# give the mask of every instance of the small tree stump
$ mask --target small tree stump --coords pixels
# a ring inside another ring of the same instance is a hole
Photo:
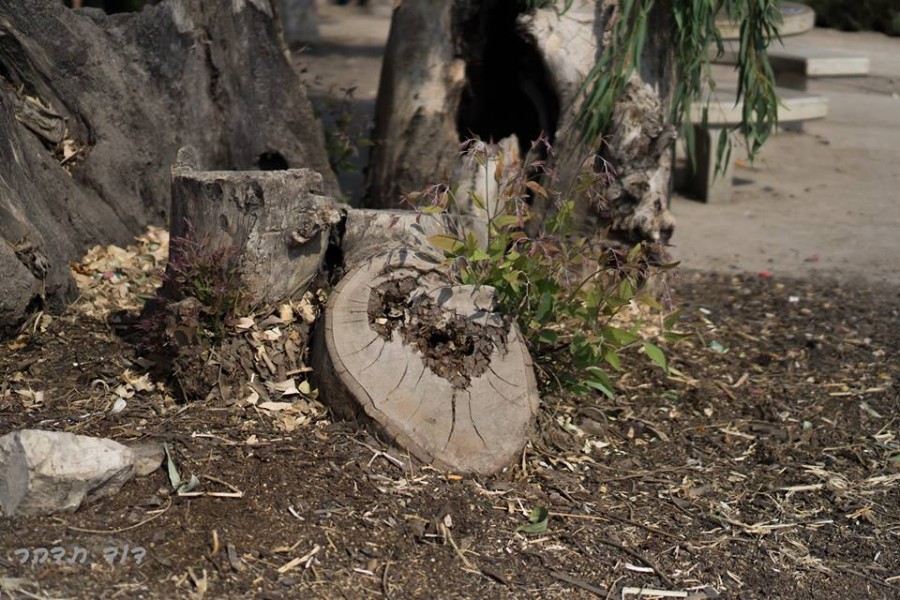
[[[254,303],[268,305],[300,296],[321,268],[328,245],[331,228],[342,220],[343,214],[334,202],[322,194],[323,180],[321,174],[308,169],[292,169],[273,171],[199,171],[193,149],[183,147],[172,170],[172,194],[171,239],[190,238],[205,243],[212,249],[231,248],[240,259],[240,267],[247,294]]]
[[[440,269],[439,259],[405,247],[378,254],[351,270],[331,294],[314,353],[322,397],[337,415],[366,422],[423,461],[463,472],[492,474],[513,461],[528,438],[539,401],[531,360],[514,320],[494,312],[494,288],[454,285]]]

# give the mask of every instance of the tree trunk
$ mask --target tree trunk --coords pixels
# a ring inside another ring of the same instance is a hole
[[[667,241],[674,225],[666,207],[672,166],[670,147],[676,136],[668,120],[672,90],[674,25],[669,1],[655,2],[640,70],[634,74],[616,107],[613,123],[601,147],[585,146],[575,122],[585,76],[606,48],[609,29],[617,14],[618,0],[576,0],[570,10],[560,15],[553,7],[526,13],[514,0],[422,0],[402,3],[395,10],[383,66],[376,111],[375,146],[369,172],[369,203],[376,207],[395,206],[403,195],[450,177],[456,185],[473,176],[459,165],[459,143],[470,137],[497,142],[515,135],[522,157],[530,150],[532,141],[545,134],[555,150],[553,161],[561,189],[568,189],[583,175],[610,175],[591,190],[578,190],[580,217],[610,239],[630,243],[641,240]],[[539,213],[553,208],[538,205]]]
[[[57,0],[8,0],[0,2],[0,140],[0,288],[0,333],[10,330],[25,317],[28,307],[43,304],[58,309],[76,293],[67,266],[91,244],[125,243],[149,223],[161,224],[168,216],[170,196],[169,171],[179,147],[190,144],[201,150],[203,163],[223,169],[309,167],[323,174],[325,193],[335,192],[336,182],[327,161],[321,128],[314,118],[299,77],[284,55],[278,40],[270,0],[211,2],[199,0],[170,0],[137,13],[107,16],[97,9],[70,10]]]

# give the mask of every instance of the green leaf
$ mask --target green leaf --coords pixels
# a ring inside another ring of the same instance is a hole
[[[601,383],[597,381],[589,380],[584,380],[583,385],[600,392],[610,399],[615,399],[615,394],[612,390],[605,386]]]
[[[643,347],[645,352],[650,359],[664,370],[668,374],[669,370],[667,360],[664,351],[654,344],[649,342],[645,342]]]
[[[538,343],[549,345],[554,345],[558,343],[559,337],[557,333],[552,331],[546,330],[540,330],[535,338]]]
[[[539,304],[534,318],[539,321],[544,321],[553,309],[554,302],[553,296],[550,292],[546,292],[541,295]]]
[[[428,241],[437,248],[447,252],[453,253],[463,246],[462,242],[460,240],[453,236],[445,234],[438,234],[427,237]]]
[[[614,369],[617,371],[621,371],[621,361],[619,356],[617,352],[609,348],[605,350],[603,357],[606,362]]]
[[[181,477],[175,464],[171,456],[167,443],[164,442],[163,446],[167,464],[167,471],[170,483],[173,490],[177,489],[181,484]]]
[[[480,248],[476,248],[472,253],[469,258],[473,261],[481,261],[490,260],[491,256],[489,255]]]
[[[198,487],[200,483],[199,479],[194,475],[192,474],[189,481],[179,486],[176,491],[176,494],[180,495],[191,491]]]
[[[607,374],[595,366],[591,366],[586,369],[590,374],[590,377],[585,378],[583,382],[584,385],[602,393],[610,399],[615,399],[615,394],[612,383]]]
[[[529,523],[516,528],[516,532],[529,533],[541,533],[547,530],[549,518],[549,511],[543,507],[536,507],[531,512],[529,516]]]
[[[642,243],[637,243],[630,249],[627,255],[627,262],[632,263],[636,261],[642,250]]]
[[[680,333],[671,331],[663,333],[663,337],[668,343],[673,344],[690,337],[690,334],[686,333]]]
[[[514,214],[502,214],[504,215],[499,215],[493,219],[494,226],[501,229],[522,225],[520,217]]]
[[[603,334],[620,346],[624,346],[632,343],[641,338],[637,333],[629,331],[617,327],[609,326],[604,328],[603,329]]]
[[[680,309],[673,312],[667,316],[664,320],[664,327],[666,330],[670,330],[674,328],[678,322],[681,316],[682,312]]]

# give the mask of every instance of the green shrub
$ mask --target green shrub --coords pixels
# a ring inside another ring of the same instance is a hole
[[[468,192],[473,206],[487,213],[486,231],[482,235],[470,230],[459,233],[446,232],[430,237],[430,241],[444,252],[453,274],[461,284],[487,285],[495,287],[500,310],[516,319],[546,384],[555,382],[576,393],[598,391],[612,398],[615,391],[609,373],[621,369],[621,351],[641,344],[647,357],[664,369],[668,368],[663,351],[652,342],[643,340],[641,321],[625,326],[616,319],[625,307],[636,303],[654,309],[662,309],[651,294],[641,292],[643,283],[670,265],[658,266],[659,249],[640,244],[626,252],[609,246],[600,246],[578,231],[573,215],[574,201],[566,195],[540,185],[533,176],[540,171],[548,182],[553,176],[544,162],[509,160],[494,146],[475,142],[466,150],[479,166],[492,176],[498,190],[495,201],[487,197],[490,193]],[[460,207],[454,192],[444,184],[407,197],[424,214],[458,214]],[[526,225],[533,216],[529,197],[540,196],[553,207],[536,236],[526,234]],[[578,187],[599,186],[601,181],[581,181]]]

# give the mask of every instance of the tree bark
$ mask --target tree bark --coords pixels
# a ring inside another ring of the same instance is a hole
[[[57,0],[9,0],[0,2],[0,140],[0,246],[0,273],[13,277],[0,279],[0,333],[11,331],[32,306],[59,308],[74,297],[75,290],[67,265],[92,244],[125,243],[149,223],[162,224],[168,216],[170,199],[169,171],[179,147],[190,144],[201,150],[203,164],[225,169],[309,167],[323,174],[325,193],[336,192],[336,182],[327,160],[321,128],[314,118],[299,77],[279,45],[270,0],[236,0],[232,2],[169,0],[136,13],[108,16],[95,9],[70,10]]]
[[[344,212],[329,197],[323,196],[323,177],[310,169],[294,169],[274,171],[207,171],[199,169],[194,148],[181,149],[172,172],[172,211],[170,238],[176,246],[179,239],[188,239],[203,244],[208,252],[223,251],[238,259],[243,291],[256,307],[270,308],[286,301],[300,298],[313,280],[322,270],[333,228],[345,218]]]
[[[471,137],[497,142],[514,135],[523,157],[540,134],[548,137],[555,151],[552,161],[562,189],[576,188],[581,220],[613,240],[629,243],[644,240],[667,242],[674,225],[667,208],[674,131],[669,122],[673,72],[674,25],[669,1],[655,2],[640,70],[634,74],[615,110],[613,124],[600,147],[585,146],[575,122],[584,78],[607,47],[610,27],[617,14],[618,0],[577,0],[569,11],[559,15],[553,7],[524,13],[510,0],[423,0],[401,3],[395,10],[384,61],[376,110],[373,158],[369,171],[368,202],[375,207],[395,206],[402,196],[443,178],[456,184],[473,176],[459,167],[459,142]],[[575,184],[583,174],[600,181],[591,190],[579,190]],[[552,211],[552,206],[541,205],[538,212]]]

